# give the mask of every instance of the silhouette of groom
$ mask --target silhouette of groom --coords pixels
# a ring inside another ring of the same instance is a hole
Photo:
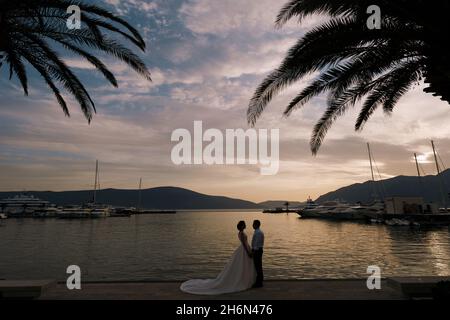
[[[253,224],[254,232],[252,240],[252,247],[253,259],[257,275],[255,285],[254,283],[253,288],[258,288],[263,286],[263,276],[262,259],[264,243],[264,234],[260,228],[261,222],[258,220],[254,220]]]

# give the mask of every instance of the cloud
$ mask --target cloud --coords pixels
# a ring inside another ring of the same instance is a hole
[[[209,34],[224,37],[228,36],[232,33],[237,33],[257,37],[261,36],[268,32],[275,32],[274,24],[276,16],[285,2],[269,0],[229,0],[225,1],[219,0],[188,0],[182,4],[179,10],[180,17],[185,23],[186,27],[195,33],[200,34]],[[323,17],[318,16],[307,19],[303,25],[306,29],[318,23]],[[294,21],[286,25],[283,29],[292,32],[298,31],[298,27]]]
[[[64,59],[64,61],[69,67],[73,68],[90,70],[95,69],[95,66],[93,65],[89,62],[87,60],[71,58],[68,58]]]
[[[171,131],[178,128],[192,129],[194,120],[202,120],[205,128],[228,129],[247,128],[246,111],[249,100],[260,81],[278,65],[291,45],[313,25],[321,21],[324,17],[315,17],[300,26],[293,23],[280,30],[275,29],[273,23],[278,10],[284,2],[270,1],[167,0],[163,1],[103,0],[145,34],[150,51],[140,54],[152,72],[153,82],[146,81],[124,64],[109,58],[100,57],[118,78],[119,88],[111,87],[87,61],[71,57],[64,59],[81,77],[95,102],[98,112],[89,126],[76,103],[67,95],[72,117],[66,118],[39,76],[30,71],[30,97],[24,97],[16,79],[9,81],[4,67],[0,79],[0,93],[3,99],[0,114],[0,190],[45,189],[61,190],[91,188],[94,159],[101,160],[101,187],[136,188],[139,177],[144,177],[144,186],[174,185],[212,194],[220,194],[258,201],[273,199],[305,200],[309,195],[313,197],[348,184],[369,180],[370,174],[366,145],[369,141],[382,178],[402,174],[415,175],[415,167],[412,156],[415,151],[425,159],[423,166],[427,173],[434,173],[429,139],[435,139],[441,157],[445,163],[450,163],[449,112],[448,104],[422,92],[423,84],[401,98],[392,116],[387,117],[379,109],[360,132],[353,132],[359,105],[335,121],[317,157],[313,157],[309,149],[309,139],[314,125],[325,110],[325,97],[315,98],[287,118],[282,116],[285,106],[315,75],[308,77],[288,88],[273,100],[257,123],[256,128],[280,129],[281,161],[279,174],[261,177],[258,166],[174,166],[170,159],[170,151],[174,144],[170,140]]]
[[[117,11],[123,15],[129,14],[130,10],[137,10],[142,11],[147,13],[156,11],[158,9],[158,5],[156,1],[149,1],[129,0],[104,0],[106,3],[112,5],[116,10]]]

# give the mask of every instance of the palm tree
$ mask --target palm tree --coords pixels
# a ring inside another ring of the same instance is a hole
[[[52,46],[56,45],[88,61],[114,86],[118,86],[117,80],[111,71],[93,54],[86,49],[96,50],[112,56],[124,62],[146,79],[151,81],[150,74],[145,64],[134,52],[111,37],[117,34],[133,44],[143,51],[145,50],[145,43],[139,32],[123,19],[98,6],[85,3],[81,1],[65,0],[22,0],[18,1],[0,0],[0,66],[9,65],[10,80],[13,75],[17,75],[26,96],[28,93],[28,81],[26,69],[26,62],[40,74],[54,94],[65,114],[69,116],[69,110],[57,84],[60,85],[76,99],[89,122],[92,118],[92,114],[96,111],[94,103],[85,87]],[[66,11],[70,5],[77,5],[81,10],[81,28],[72,30],[67,27],[67,21],[70,16]]]
[[[288,86],[308,75],[316,72],[320,74],[291,101],[284,111],[284,116],[289,116],[292,112],[305,104],[312,98],[323,93],[328,93],[327,107],[325,112],[314,128],[310,143],[313,154],[317,153],[327,131],[336,119],[349,108],[365,98],[355,125],[355,130],[362,130],[365,123],[378,107],[382,106],[385,113],[390,114],[401,97],[416,84],[423,80],[427,85],[424,91],[440,97],[445,101],[450,102],[450,65],[445,47],[449,38],[450,22],[446,16],[450,11],[450,1],[436,1],[431,4],[420,0],[381,0],[377,2],[381,10],[382,24],[380,29],[369,30],[367,23],[369,16],[367,9],[374,1],[360,0],[292,0],[282,8],[276,20],[276,24],[279,28],[295,16],[300,22],[307,16],[315,14],[328,14],[329,19],[305,34],[289,51],[279,67],[268,75],[256,90],[249,104],[247,115],[249,123],[253,125],[275,95]]]

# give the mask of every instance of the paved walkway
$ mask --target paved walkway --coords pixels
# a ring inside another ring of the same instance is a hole
[[[180,282],[101,282],[82,283],[82,290],[68,290],[65,284],[59,283],[51,287],[42,295],[40,299],[120,299],[157,300],[161,299],[168,300],[195,300],[199,299],[226,300],[298,300],[321,299],[330,300],[349,299],[353,300],[404,299],[401,293],[390,287],[384,279],[379,290],[368,290],[366,286],[366,279],[345,279],[343,280],[300,280],[266,281],[264,287],[237,293],[214,296],[199,296],[182,293],[179,289]]]

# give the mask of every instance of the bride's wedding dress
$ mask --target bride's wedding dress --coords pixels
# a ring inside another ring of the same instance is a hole
[[[220,274],[214,279],[197,279],[189,280],[183,283],[180,288],[182,291],[193,294],[209,295],[213,295],[236,292],[242,291],[250,288],[254,283],[256,279],[256,272],[252,258],[250,258],[244,246],[251,251],[247,241],[247,235],[243,232],[241,232],[237,235],[242,244],[236,249],[228,262]]]

